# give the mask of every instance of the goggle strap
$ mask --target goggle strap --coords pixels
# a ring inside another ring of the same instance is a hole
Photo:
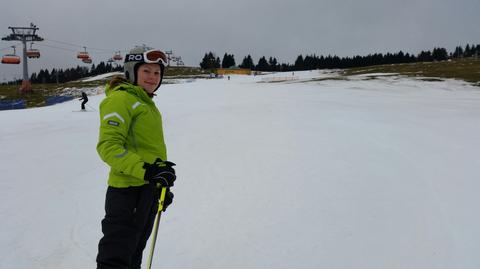
[[[144,58],[143,54],[127,54],[125,57],[125,62],[141,61],[144,62]]]
[[[125,62],[135,62],[137,61],[149,63],[157,63],[161,62],[164,64],[166,64],[166,55],[163,53],[159,51],[157,52],[162,56],[158,57],[155,57],[155,60],[151,60],[146,57],[149,52],[158,53],[154,51],[148,51],[144,53],[134,54],[127,54],[125,57]]]

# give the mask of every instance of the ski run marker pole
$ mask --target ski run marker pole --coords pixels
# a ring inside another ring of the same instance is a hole
[[[151,243],[151,248],[149,256],[147,263],[147,269],[151,269],[152,262],[155,245],[158,232],[159,223],[160,221],[161,213],[163,209],[166,192],[167,188],[166,187],[162,187],[160,196],[158,209],[155,221],[153,235]]]

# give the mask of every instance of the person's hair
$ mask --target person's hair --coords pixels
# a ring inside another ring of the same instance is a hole
[[[130,83],[124,76],[120,75],[116,75],[110,80],[109,85],[112,89],[120,84],[125,83]]]

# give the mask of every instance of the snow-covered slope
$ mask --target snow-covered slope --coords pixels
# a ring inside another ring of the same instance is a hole
[[[162,217],[153,268],[211,269],[320,268],[407,268],[430,269],[449,268],[480,268],[480,218],[477,214],[480,188],[480,91],[459,81],[426,82],[392,76],[366,81],[360,77],[349,80],[329,80],[304,82],[316,77],[324,78],[327,74],[315,72],[294,72],[299,79],[280,83],[267,83],[263,76],[251,77],[232,76],[230,80],[200,80],[186,84],[164,85],[155,99],[163,115],[170,160],[177,163],[178,179],[175,186],[175,203]],[[0,147],[2,154],[0,169],[0,220],[0,268],[65,268],[72,269],[94,268],[108,170],[95,151],[99,121],[97,112],[71,112],[79,109],[80,103],[75,100],[50,107],[0,112]],[[104,96],[91,96],[88,105],[96,109]],[[294,76],[292,74],[275,74],[270,77]]]
[[[111,73],[107,73],[95,76],[81,80],[84,82],[87,82],[99,80],[106,79],[112,77],[116,75],[123,75],[123,72],[109,72]]]

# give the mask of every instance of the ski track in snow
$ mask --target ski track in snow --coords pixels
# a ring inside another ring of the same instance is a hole
[[[457,80],[427,81],[395,75],[379,74],[373,80],[354,75],[347,80],[323,80],[328,77],[338,77],[337,72],[307,71],[281,73],[262,76],[231,76],[231,79],[197,80],[191,83],[163,85],[155,100],[162,113],[169,158],[177,164],[178,180],[174,188],[175,200],[171,208],[162,216],[153,267],[193,269],[236,268],[450,268],[475,269],[480,267],[480,218],[475,213],[479,203],[480,89]],[[108,167],[100,160],[95,150],[99,124],[98,113],[71,113],[81,107],[78,99],[49,107],[0,112],[0,147],[2,151],[0,216],[2,223],[0,234],[0,268],[94,268],[98,241],[100,237]],[[88,105],[97,110],[104,95],[90,96]],[[289,77],[293,79],[274,82]]]

